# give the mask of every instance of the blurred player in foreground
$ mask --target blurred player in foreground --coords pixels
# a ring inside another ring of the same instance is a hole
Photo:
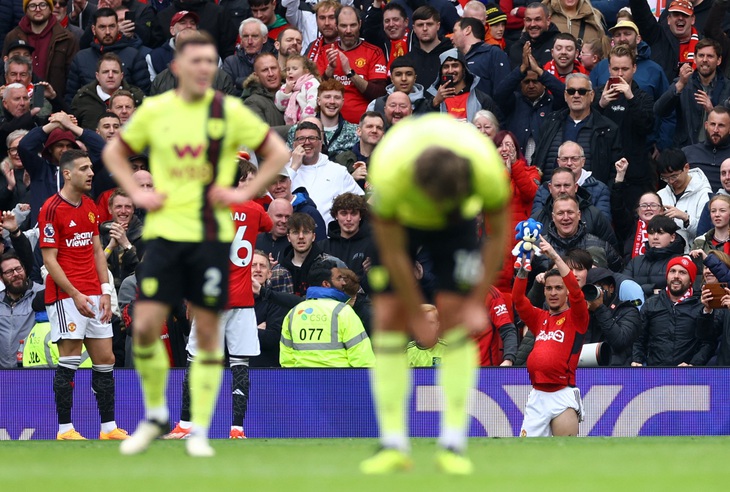
[[[447,344],[439,370],[445,401],[436,463],[443,472],[455,474],[470,474],[474,466],[465,455],[467,426],[466,402],[468,393],[475,383],[478,350],[470,334],[484,329],[489,321],[484,302],[489,286],[501,264],[508,231],[510,185],[501,160],[492,143],[476,130],[444,114],[407,118],[389,132],[376,148],[370,162],[370,181],[373,187],[372,208],[379,257],[369,272],[369,282],[374,291],[375,325],[373,344],[377,360],[372,382],[380,430],[382,449],[361,463],[361,472],[368,474],[390,473],[410,468],[411,462],[405,417],[410,387],[408,363],[404,349],[408,341],[408,329],[413,329],[413,335],[423,346],[432,346],[439,335]],[[440,333],[420,334],[418,328],[428,326],[421,306],[425,301],[413,274],[414,254],[422,246],[433,258],[437,287],[435,303],[440,317]],[[490,235],[489,239],[480,249],[475,218],[483,212]]]

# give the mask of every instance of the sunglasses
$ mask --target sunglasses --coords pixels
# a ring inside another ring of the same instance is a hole
[[[564,91],[569,95],[574,95],[577,93],[582,96],[584,96],[591,91],[590,89],[582,88],[577,89],[575,88],[569,88]]]

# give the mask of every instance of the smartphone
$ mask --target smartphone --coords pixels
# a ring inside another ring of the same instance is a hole
[[[727,283],[708,283],[703,286],[703,289],[709,289],[712,293],[712,299],[709,304],[710,309],[718,309],[722,308],[721,301],[722,297],[726,295],[725,288],[727,288]]]
[[[608,81],[609,87],[609,89],[613,87],[615,85],[623,83],[619,77],[610,77]]]
[[[135,21],[135,13],[131,11],[127,11],[124,18],[125,20],[133,22]]]
[[[32,108],[43,108],[45,100],[44,99],[44,87],[36,85],[33,90],[32,103]]]
[[[442,85],[451,84],[453,84],[454,76],[449,74],[450,75],[444,75],[441,77]]]

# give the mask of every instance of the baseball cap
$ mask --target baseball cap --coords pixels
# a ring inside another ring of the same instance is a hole
[[[489,5],[486,10],[486,22],[490,25],[494,25],[498,23],[507,21],[507,16],[498,6],[494,5]]]
[[[4,54],[6,57],[13,50],[19,48],[28,49],[31,53],[34,51],[34,47],[30,45],[27,41],[20,39],[16,39],[10,43],[6,50]]]
[[[628,28],[633,30],[638,34],[639,34],[639,30],[635,23],[629,20],[624,19],[620,21],[615,25],[609,29],[609,32],[612,32],[617,29],[622,28]]]
[[[694,11],[692,3],[688,0],[674,0],[670,5],[667,12],[675,12],[682,13],[688,16],[694,15]]]
[[[176,24],[181,21],[186,17],[191,17],[195,22],[197,26],[200,20],[198,15],[194,12],[186,10],[183,10],[176,13],[172,18],[170,24],[170,28]]]

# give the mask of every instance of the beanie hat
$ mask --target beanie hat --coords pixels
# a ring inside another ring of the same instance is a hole
[[[27,11],[27,7],[30,1],[31,0],[23,0],[22,6],[23,8],[23,12],[25,12]],[[52,0],[45,0],[51,10],[52,10],[54,5],[54,1]]]
[[[679,256],[671,259],[668,263],[666,273],[668,274],[670,270],[673,266],[678,265],[685,269],[688,273],[690,277],[691,283],[694,284],[696,278],[697,272],[697,268],[694,262],[687,256]]]
[[[494,25],[498,23],[507,21],[507,16],[498,6],[494,5],[488,5],[486,11],[486,23],[490,25]]]

